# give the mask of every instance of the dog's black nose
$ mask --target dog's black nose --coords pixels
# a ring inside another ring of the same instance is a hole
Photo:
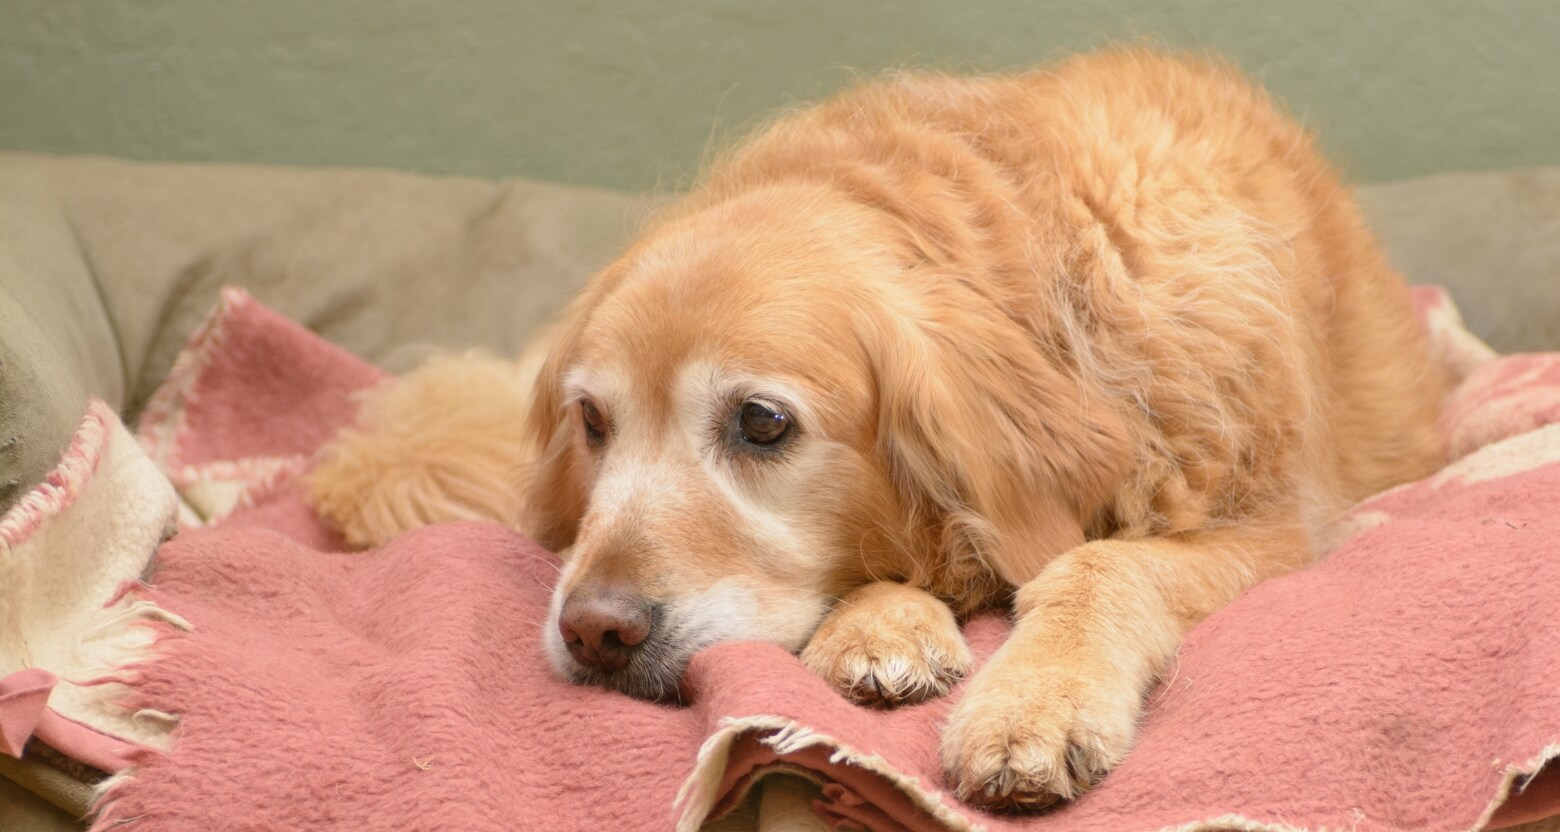
[[[649,636],[654,622],[653,606],[631,592],[582,588],[571,594],[565,601],[559,619],[559,630],[568,652],[580,664],[604,671],[612,671],[622,669]]]

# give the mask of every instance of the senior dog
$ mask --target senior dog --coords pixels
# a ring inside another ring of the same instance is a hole
[[[1231,69],[1214,62],[1128,49],[1085,56],[1021,75],[990,77],[894,76],[864,83],[819,105],[782,116],[727,156],[590,282],[531,354],[517,363],[444,358],[370,395],[357,425],[327,448],[310,484],[316,505],[357,543],[375,543],[415,524],[473,517],[513,522],[565,557],[544,637],[555,666],[568,678],[658,700],[673,695],[689,657],[714,642],[758,638],[788,647],[847,697],[885,706],[943,694],[972,667],[957,621],[970,610],[1010,604],[1013,635],[965,685],[941,741],[949,782],[963,798],[995,808],[1033,808],[1080,794],[1126,755],[1148,691],[1190,627],[1256,582],[1309,564],[1323,526],[1354,500],[1433,470],[1441,455],[1433,425],[1446,382],[1427,354],[1404,286],[1365,227],[1356,204],[1301,128]]]

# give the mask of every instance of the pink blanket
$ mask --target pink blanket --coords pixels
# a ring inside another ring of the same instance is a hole
[[[94,829],[589,830],[692,829],[707,815],[729,810],[755,777],[779,767],[808,772],[827,786],[817,809],[839,829],[1394,829],[1465,830],[1560,812],[1555,784],[1533,774],[1560,749],[1560,631],[1553,612],[1560,585],[1560,423],[1560,358],[1531,356],[1483,363],[1449,412],[1448,432],[1472,452],[1438,476],[1369,500],[1339,526],[1344,543],[1318,568],[1259,586],[1194,631],[1153,701],[1137,747],[1099,789],[1060,810],[1030,819],[991,816],[960,804],[944,790],[936,761],[937,726],[955,697],[886,713],[850,706],[779,648],[724,644],[697,656],[688,673],[686,707],[651,704],[553,679],[538,642],[557,561],[517,534],[477,523],[422,529],[371,553],[345,553],[305,507],[292,478],[324,436],[350,417],[349,392],[376,380],[377,372],[232,291],[148,414],[141,438],[196,511],[218,521],[187,529],[163,547],[145,597],[192,624],[191,632],[164,627],[157,656],[132,672],[133,704],[179,715],[171,753],[145,752],[107,792]],[[986,655],[1003,639],[1006,623],[988,615],[966,627],[975,650]]]

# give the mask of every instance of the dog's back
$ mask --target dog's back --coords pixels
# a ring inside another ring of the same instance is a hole
[[[785,118],[716,168],[694,206],[767,182],[826,177],[903,219],[933,256],[981,278],[979,288],[1045,345],[1049,355],[1084,378],[1087,393],[1129,403],[1134,445],[1148,450],[1094,533],[1162,534],[1262,513],[1263,504],[1304,495],[1304,521],[1313,533],[1352,501],[1433,470],[1442,455],[1434,424],[1447,381],[1428,353],[1405,284],[1387,263],[1352,198],[1302,128],[1236,72],[1216,63],[1130,49],[1089,55],[1024,75],[976,78],[911,75],[870,82],[812,109]]]

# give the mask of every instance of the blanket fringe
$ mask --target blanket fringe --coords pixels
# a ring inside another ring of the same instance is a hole
[[[117,701],[126,674],[148,657],[156,638],[147,628],[191,629],[188,621],[132,593],[175,517],[177,500],[173,490],[105,402],[94,398],[58,465],[0,519],[0,635],[0,675],[27,667],[46,668],[64,682],[51,692],[49,707],[60,715],[118,740],[155,747],[167,745],[167,731],[156,725],[138,720]]]
[[[90,832],[116,830],[134,823],[140,817],[119,817],[115,810],[121,791],[135,780],[144,761],[171,753],[171,739],[182,718],[180,714],[136,702],[143,694],[138,690],[139,670],[143,665],[156,660],[157,646],[164,638],[194,629],[191,624],[180,616],[165,610],[151,600],[137,599],[130,606],[140,614],[130,624],[150,629],[154,634],[152,641],[143,646],[138,661],[124,663],[114,669],[124,675],[112,681],[131,692],[131,696],[119,703],[130,722],[165,739],[161,745],[141,745],[123,753],[127,765],[95,785],[90,798],[91,812]]]
[[[719,729],[708,737],[699,750],[693,770],[681,785],[674,805],[680,808],[676,829],[680,832],[697,832],[719,798],[718,790],[725,774],[731,747],[738,737],[751,732],[769,732],[759,740],[783,756],[820,745],[832,748],[829,763],[856,766],[884,778],[912,799],[914,803],[954,832],[985,832],[985,827],[952,810],[943,800],[941,791],[923,789],[920,779],[901,774],[877,754],[864,754],[832,737],[789,719],[767,715],[722,718]],[[1532,777],[1553,760],[1560,760],[1560,744],[1549,744],[1523,764],[1508,764],[1497,792],[1476,822],[1466,832],[1479,832],[1487,828],[1497,810],[1507,801],[1516,785]],[[1260,821],[1234,812],[1163,828],[1162,832],[1221,832],[1226,829],[1241,832],[1307,832],[1311,827],[1297,826],[1286,821]],[[1358,807],[1352,811],[1353,829],[1357,829],[1369,816]]]
[[[1300,827],[1284,822],[1277,823],[1257,821],[1241,815],[1232,813],[1210,818],[1202,819],[1174,827],[1166,827],[1160,832],[1228,832],[1232,830],[1239,832],[1313,832],[1309,827]],[[1354,813],[1354,830],[1366,817],[1365,812],[1355,808]]]
[[[1560,759],[1560,743],[1550,743],[1523,763],[1512,763],[1504,766],[1502,779],[1494,796],[1469,832],[1479,832],[1487,827],[1496,813],[1512,795],[1514,786],[1519,794],[1525,788],[1526,782],[1552,761]],[[1518,786],[1519,780],[1523,785]]]
[[[784,756],[815,746],[832,748],[829,762],[857,767],[882,777],[908,796],[915,805],[955,832],[984,832],[984,828],[956,812],[943,801],[941,791],[925,789],[919,779],[903,774],[878,755],[862,753],[833,737],[786,718],[769,715],[744,716],[721,719],[718,729],[708,737],[699,750],[693,770],[680,787],[674,806],[680,807],[677,832],[696,832],[719,798],[718,790],[726,769],[732,744],[738,737],[750,732],[768,732],[758,740]]]
[[[44,480],[26,493],[0,517],[0,555],[7,555],[30,536],[43,523],[65,511],[74,501],[99,464],[117,417],[105,402],[94,397],[89,400],[85,414],[56,467],[46,475]]]

